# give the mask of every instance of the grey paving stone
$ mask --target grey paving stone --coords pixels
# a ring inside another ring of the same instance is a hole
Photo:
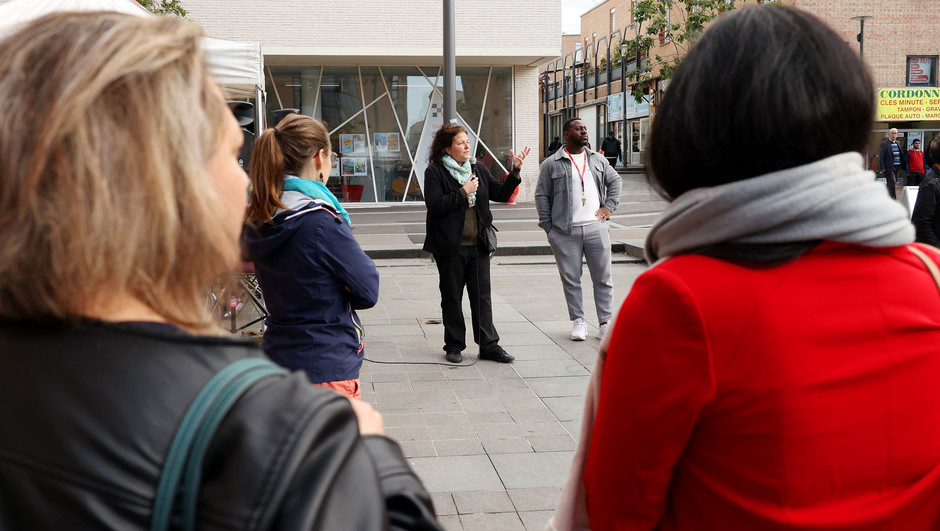
[[[437,390],[447,390],[451,389],[451,383],[445,379],[438,380],[427,380],[411,381],[411,387],[419,397],[423,392]]]
[[[477,437],[475,430],[469,423],[465,424],[433,425],[427,426],[430,434],[430,438],[435,441],[440,440],[467,439],[471,439]]]
[[[581,423],[580,419],[576,421],[566,421],[561,423],[569,433],[576,441],[580,438]]]
[[[543,531],[553,513],[550,509],[545,511],[539,511],[519,512],[518,515],[522,521],[526,530],[527,531]]]
[[[416,441],[398,441],[405,458],[420,457],[435,457],[438,455],[431,441],[423,440]]]
[[[507,491],[509,496],[512,501],[517,512],[542,511],[553,511],[557,506],[561,496],[561,488],[529,488],[525,489],[512,489]]]
[[[457,425],[470,424],[470,420],[467,413],[461,411],[458,412],[427,413],[423,415],[425,421],[428,426]]]
[[[446,380],[444,373],[439,371],[428,371],[426,372],[415,372],[409,373],[410,380],[413,382],[442,381]]]
[[[512,355],[519,361],[543,360],[550,359],[566,359],[570,357],[566,351],[554,343],[549,344],[531,345],[516,345],[512,346]]]
[[[490,438],[516,438],[523,437],[522,431],[513,423],[502,423],[498,424],[474,424],[473,427],[480,439]]]
[[[486,453],[481,442],[477,437],[472,439],[456,440],[444,440],[432,441],[435,450],[438,456],[455,456],[480,455]]]
[[[478,424],[506,423],[512,423],[513,419],[508,412],[502,411],[504,412],[467,412],[466,414],[471,423],[475,425]]]
[[[497,398],[496,390],[490,386],[485,380],[466,380],[469,382],[484,384],[486,388],[468,389],[459,389],[454,391],[459,400],[469,400],[489,398]]]
[[[580,420],[583,414],[584,400],[580,397],[560,397],[558,398],[545,398],[544,402],[551,410],[560,421],[571,421]]]
[[[514,511],[510,513],[478,514],[460,515],[459,517],[465,531],[525,531],[525,528],[520,518]]]
[[[566,451],[576,449],[577,444],[574,438],[569,435],[562,435],[560,436],[541,436],[527,437],[529,443],[535,452],[545,452]]]
[[[522,361],[513,362],[513,364],[518,374],[524,378],[547,377],[557,376],[562,377],[567,376],[588,375],[589,373],[581,364],[571,359],[558,359],[554,360]]]
[[[375,392],[373,396],[375,401],[384,407],[414,406],[418,404],[417,398],[414,392],[410,389],[391,392]]]
[[[464,527],[462,525],[457,515],[446,515],[444,516],[439,516],[438,521],[442,528],[447,531],[463,531]]]
[[[386,435],[390,438],[396,441],[405,441],[430,440],[430,437],[427,426],[411,426],[407,427],[390,427],[386,428]]]
[[[495,491],[458,492],[453,494],[453,499],[459,514],[516,512],[516,510],[507,492],[503,490]]]
[[[514,388],[528,388],[526,381],[517,375],[511,377],[493,378],[488,379],[488,383],[495,389]]]
[[[526,437],[538,437],[561,436],[570,436],[564,425],[557,421],[550,422],[516,422],[516,425]]]
[[[489,398],[487,399],[478,399],[460,400],[461,404],[465,412],[479,412],[488,413],[505,412],[506,408],[504,406],[497,398]]]
[[[458,400],[454,399],[454,400],[435,402],[428,402],[420,404],[417,408],[424,414],[437,413],[444,413],[463,412],[463,408]]]
[[[478,391],[483,392],[492,391],[490,384],[485,380],[481,379],[459,380],[449,380],[450,388],[456,391]]]
[[[419,413],[390,413],[388,414],[383,414],[385,428],[402,427],[426,426],[425,417]]]
[[[451,493],[435,493],[430,495],[435,509],[436,515],[440,516],[451,515],[457,515],[457,509],[453,497]]]
[[[500,343],[508,352],[512,346],[521,345],[527,346],[534,345],[550,345],[554,342],[542,332],[538,331],[532,331],[523,333],[503,332],[500,333]]]
[[[485,455],[466,455],[458,456],[427,458],[414,458],[408,460],[430,493],[443,492],[456,492],[503,489],[503,485],[489,457]],[[530,454],[534,456],[543,456],[552,454]]]
[[[446,368],[444,374],[448,380],[481,380],[485,379],[475,365],[471,367],[450,367]]]
[[[528,378],[527,382],[537,395],[543,398],[560,397],[567,397],[571,396],[584,397],[590,378],[589,376],[571,376],[567,377],[533,378]]]
[[[405,382],[409,382],[408,374],[402,370],[401,372],[372,372],[370,377],[374,383],[387,382]]]
[[[481,440],[484,450],[488,455],[501,454],[508,454],[529,453],[534,451],[532,447],[525,438],[482,438]]]
[[[543,405],[542,407],[530,409],[508,409],[509,413],[515,422],[557,422],[558,420],[553,413],[548,407]]]
[[[489,456],[498,473],[500,478],[507,489],[546,487],[561,487],[567,474],[574,452],[553,452],[522,454],[498,454]]]

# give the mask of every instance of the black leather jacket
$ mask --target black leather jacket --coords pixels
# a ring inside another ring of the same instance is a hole
[[[191,335],[167,325],[85,323],[73,326],[49,323],[42,325],[0,324],[0,529],[7,531],[53,529],[148,529],[157,482],[171,440],[187,408],[205,383],[218,371],[237,359],[261,356],[260,350],[248,340]],[[355,416],[345,397],[311,386],[302,373],[268,378],[253,385],[227,414],[207,451],[198,506],[197,525],[200,530],[241,529],[308,530],[439,529],[428,494],[403,458],[398,445],[383,436],[360,437]]]

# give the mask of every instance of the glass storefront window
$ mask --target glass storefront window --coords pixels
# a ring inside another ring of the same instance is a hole
[[[481,140],[486,146],[494,159],[489,165],[492,174],[499,179],[507,172],[508,162],[513,145],[512,126],[513,122],[512,111],[512,69],[508,67],[494,67],[491,74],[482,123],[479,131]]]
[[[442,122],[443,83],[439,67],[397,66],[272,66],[266,83],[268,120],[273,123],[272,110],[291,108],[323,121],[329,130],[332,147],[339,157],[327,185],[342,202],[422,201],[421,184],[431,135]],[[464,67],[457,70],[457,110],[459,123],[466,128],[479,161],[487,165],[498,178],[505,174],[513,141],[512,90],[512,69],[508,67]]]

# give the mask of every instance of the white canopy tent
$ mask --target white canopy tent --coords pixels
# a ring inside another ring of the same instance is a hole
[[[210,75],[222,88],[227,97],[243,98],[256,97],[255,107],[257,130],[264,129],[263,90],[264,86],[263,59],[260,43],[240,42],[204,37],[201,46],[207,58]],[[140,16],[152,16],[147,10],[132,0],[0,0],[0,39],[14,31],[22,24],[49,13],[60,11],[111,11]]]

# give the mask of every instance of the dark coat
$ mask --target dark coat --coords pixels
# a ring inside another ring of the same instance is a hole
[[[926,175],[925,179],[920,185],[911,219],[916,231],[916,241],[940,248],[940,216],[937,209],[940,204],[940,172],[934,165]]]
[[[614,136],[609,136],[604,139],[601,147],[604,157],[617,159],[621,154],[621,142]]]
[[[882,141],[880,147],[879,160],[882,171],[894,171],[893,157],[894,157],[890,139],[886,138]],[[907,157],[906,151],[898,140],[898,144],[900,149],[900,167],[906,172],[908,168]]]
[[[0,529],[6,531],[52,529],[148,530],[158,481],[172,438],[192,401],[213,375],[236,360],[263,355],[253,341],[231,337],[195,336],[171,326],[152,323],[107,324],[93,321],[72,325],[47,322],[40,324],[0,324],[0,416],[5,426],[0,435]],[[379,436],[360,436],[357,419],[347,399],[331,391],[313,387],[301,373],[266,378],[249,387],[223,419],[208,448],[204,464],[197,511],[197,529],[288,530],[337,529],[389,529],[438,529],[429,496],[393,441]]]
[[[440,162],[432,162],[425,171],[424,186],[424,197],[427,208],[426,225],[426,238],[423,246],[424,250],[433,254],[452,255],[459,250],[468,203],[467,197],[461,193],[461,186],[457,181]],[[489,205],[489,201],[504,202],[508,201],[521,181],[517,172],[510,173],[502,183],[494,178],[482,164],[472,164],[473,173],[479,178],[475,207],[480,242],[486,242],[485,231],[492,223],[492,215]]]
[[[294,192],[282,195],[282,201],[287,201],[287,196],[304,198],[273,218],[273,224],[266,223],[260,229],[250,226],[246,227],[244,236],[269,313],[262,345],[266,354],[279,364],[290,369],[305,371],[312,383],[357,379],[364,355],[364,345],[360,332],[363,328],[355,310],[372,308],[378,300],[379,276],[374,263],[363,251],[353,236],[349,224],[329,207]]]

